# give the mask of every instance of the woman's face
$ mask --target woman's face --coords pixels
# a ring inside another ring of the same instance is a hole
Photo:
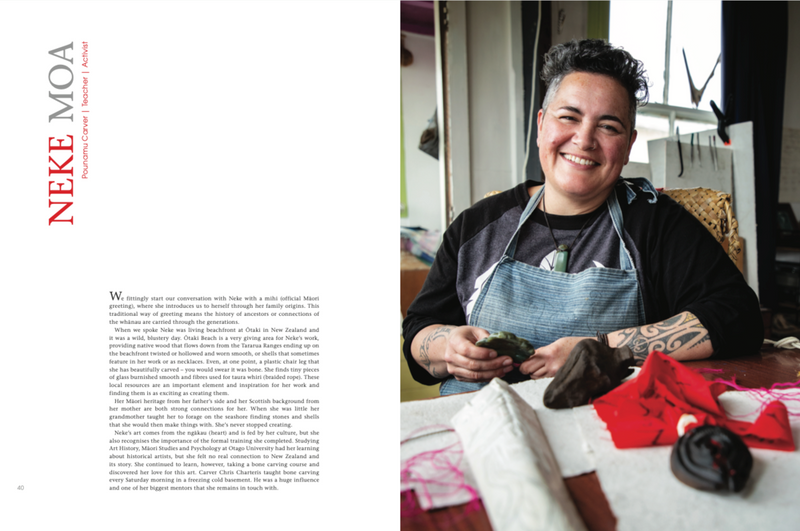
[[[538,116],[538,144],[541,165],[546,178],[548,212],[560,214],[574,214],[594,209],[602,203],[611,191],[628,159],[636,134],[631,128],[627,92],[616,80],[606,75],[577,72],[566,75],[545,114],[540,110]]]

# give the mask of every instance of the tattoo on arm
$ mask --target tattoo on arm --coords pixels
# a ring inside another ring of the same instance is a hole
[[[649,352],[657,350],[669,355],[681,349],[692,349],[705,342],[710,340],[708,332],[695,315],[689,312],[684,312],[666,320],[650,325],[626,329],[618,332],[623,337],[618,346],[629,346],[633,352],[636,359],[643,362]]]
[[[431,362],[429,353],[433,348],[433,344],[438,340],[443,338],[446,340],[453,327],[446,326],[442,326],[435,329],[423,338],[419,351],[419,361],[430,374],[437,378],[443,378],[448,375],[440,375]]]

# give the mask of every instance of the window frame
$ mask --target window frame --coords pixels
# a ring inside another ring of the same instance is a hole
[[[714,112],[697,109],[650,102],[642,106],[637,109],[637,115],[645,115],[669,118],[669,136],[675,136],[675,121],[678,119],[709,124],[716,127],[718,121]]]

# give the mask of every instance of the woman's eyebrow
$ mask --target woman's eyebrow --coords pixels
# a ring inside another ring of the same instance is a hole
[[[625,125],[622,120],[618,117],[614,115],[603,115],[598,119],[601,121],[607,120],[616,122],[623,126]]]

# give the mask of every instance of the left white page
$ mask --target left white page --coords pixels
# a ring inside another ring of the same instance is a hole
[[[397,313],[398,305],[397,248],[399,72],[396,55],[399,6],[393,2],[7,2],[0,4],[0,42],[5,53],[0,89],[4,110],[0,137],[6,202],[2,210],[4,383],[0,527],[11,529],[116,529],[325,528],[335,521],[354,529],[383,529],[397,526]],[[135,296],[304,295],[319,296],[320,388],[320,483],[293,484],[276,492],[115,492],[109,490],[109,292]],[[74,135],[73,161],[67,163],[66,151],[50,149],[67,135]],[[48,119],[69,101],[73,120]],[[61,214],[47,202],[72,202]],[[73,100],[49,97],[71,91]],[[73,174],[50,172],[72,168]]]

